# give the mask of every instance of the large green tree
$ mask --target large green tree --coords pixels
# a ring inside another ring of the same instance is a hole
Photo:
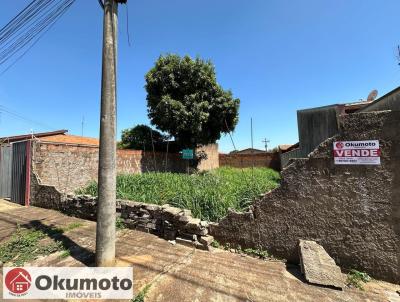
[[[122,131],[121,140],[119,143],[119,147],[125,149],[147,150],[151,150],[154,146],[158,146],[159,144],[164,142],[167,138],[159,132],[146,125],[139,124],[132,128],[129,128]]]
[[[201,144],[213,143],[220,138],[221,134],[233,131],[238,121],[239,99],[233,97],[231,91],[223,89],[217,82],[214,66],[210,61],[205,61],[199,58],[193,59],[188,56],[181,57],[177,55],[168,54],[164,56],[160,56],[155,65],[146,75],[146,85],[148,108],[148,115],[152,124],[162,131],[168,133],[174,137],[182,147],[194,147]]]

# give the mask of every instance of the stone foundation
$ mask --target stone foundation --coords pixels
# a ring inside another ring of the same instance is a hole
[[[128,228],[154,234],[168,240],[205,250],[209,250],[214,237],[208,235],[208,223],[192,217],[190,210],[185,210],[167,205],[156,205],[124,200],[117,200],[117,204],[116,211],[121,220]],[[44,185],[37,185],[34,199],[31,205],[57,210],[71,216],[96,221],[97,198],[89,195],[66,195],[57,191],[55,187]]]

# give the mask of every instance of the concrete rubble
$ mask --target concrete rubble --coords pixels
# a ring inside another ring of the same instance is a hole
[[[299,251],[301,271],[309,283],[342,289],[345,287],[343,274],[341,272],[340,267],[337,266],[335,262],[328,254],[323,247],[314,241],[303,240],[299,240]]]
[[[204,250],[210,250],[213,237],[208,235],[208,222],[193,217],[190,210],[174,207],[167,204],[162,205],[149,204],[125,200],[117,200],[116,212],[122,221],[128,228],[157,235],[169,241],[174,241],[177,243]],[[56,203],[50,203],[46,204],[46,208],[52,208],[72,216],[92,220],[96,219],[97,198],[89,195],[69,195],[62,199]]]

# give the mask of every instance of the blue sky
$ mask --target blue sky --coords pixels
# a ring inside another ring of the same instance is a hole
[[[354,101],[366,97],[372,89],[377,89],[380,96],[396,87],[400,84],[400,68],[397,64],[396,49],[400,41],[399,18],[400,4],[399,0],[325,0],[212,0],[195,1],[181,0],[152,0],[140,1],[128,0],[131,48],[128,44],[126,32],[126,6],[120,5],[118,88],[118,132],[139,123],[148,124],[143,76],[153,65],[160,54],[167,53],[187,54],[213,60],[216,68],[218,81],[225,89],[231,89],[235,96],[241,99],[240,121],[232,137],[238,149],[250,147],[250,118],[253,118],[255,148],[263,148],[262,138],[268,137],[271,147],[285,143],[294,143],[298,140],[296,110],[311,107]],[[98,138],[102,33],[102,12],[96,0],[78,0],[67,13],[22,60],[0,77],[0,105],[43,125],[22,120],[3,112],[0,118],[0,136],[59,129],[69,129],[72,134],[81,134],[81,116],[85,116],[84,135]],[[5,24],[31,1],[25,0],[2,2],[0,26]],[[220,140],[221,151],[229,151],[233,148],[228,136]]]

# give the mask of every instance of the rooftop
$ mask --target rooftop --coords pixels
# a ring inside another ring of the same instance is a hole
[[[63,129],[49,132],[45,132],[19,135],[4,137],[0,137],[0,142],[5,142],[10,143],[27,140],[33,139],[37,139],[41,141],[47,142],[68,143],[72,144],[95,145],[99,145],[99,140],[95,138],[80,136],[67,134],[68,130]]]

